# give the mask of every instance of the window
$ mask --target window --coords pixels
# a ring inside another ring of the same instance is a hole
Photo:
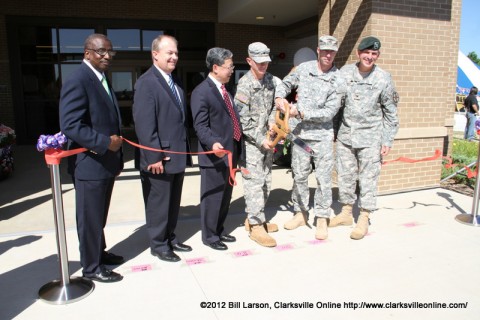
[[[8,45],[15,54],[11,56],[9,62],[17,72],[11,73],[14,110],[19,120],[17,134],[17,139],[23,143],[35,141],[40,134],[58,132],[58,113],[60,89],[63,83],[69,79],[74,71],[80,67],[84,56],[84,41],[90,34],[97,33],[106,34],[112,42],[114,49],[119,52],[108,72],[115,93],[118,100],[124,126],[131,124],[131,106],[135,82],[138,76],[147,70],[151,64],[151,43],[157,36],[165,34],[175,36],[179,43],[179,50],[183,61],[192,66],[186,72],[184,66],[178,70],[186,79],[186,86],[189,92],[205,77],[204,62],[206,51],[215,45],[215,24],[183,21],[139,20],[88,18],[79,18],[15,16],[6,15],[6,19]]]
[[[165,34],[164,33],[164,31],[157,30],[159,31],[153,30],[142,30],[142,49],[145,51],[151,51],[151,45],[153,41],[157,36]]]
[[[141,51],[140,44],[140,29],[107,29],[107,36],[111,41],[113,45],[114,50],[119,51]]]
[[[56,60],[57,48],[57,44],[56,29],[48,27],[33,27],[27,26],[19,28],[18,35],[21,62],[47,62]]]
[[[133,73],[128,71],[111,71],[111,80],[113,89],[116,95],[118,100],[129,100],[133,99]]]
[[[116,51],[150,51],[152,41],[158,36],[164,34],[164,31],[160,30],[152,30],[130,29],[108,29],[107,34],[113,45]]]
[[[80,53],[83,58],[84,46],[84,41],[89,35],[94,33],[94,29],[59,29],[59,44],[60,50],[59,50],[61,54],[70,53]]]
[[[67,80],[74,71],[80,67],[80,64],[61,64],[61,74],[62,84]]]

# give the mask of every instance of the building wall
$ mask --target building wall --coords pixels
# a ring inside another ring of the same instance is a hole
[[[269,66],[269,72],[282,78],[290,71],[293,66],[293,61],[296,51],[304,47],[308,47],[316,51],[317,43],[317,36],[310,37],[299,39],[288,39],[284,37],[284,27],[265,26],[232,24],[220,24],[216,25],[216,42],[218,46],[227,48],[234,53],[234,62],[237,64],[244,63],[247,56],[247,48],[250,43],[256,41],[264,42],[270,49],[273,56],[272,62]],[[280,52],[284,54],[284,58],[279,57]]]
[[[40,17],[69,17],[76,18],[81,17],[87,18],[118,19],[131,19],[166,20],[208,22],[217,22],[217,0],[202,0],[200,6],[198,1],[193,0],[171,1],[145,0],[140,1],[130,0],[117,0],[113,2],[105,2],[89,0],[80,1],[66,0],[51,0],[47,1],[21,0],[11,1],[0,1],[0,122],[14,128],[15,124],[9,68],[9,59],[8,55],[5,16],[10,15]]]
[[[447,153],[449,146],[444,147],[445,142],[451,141],[457,63],[456,54],[458,50],[461,7],[461,0],[433,0],[429,1],[405,0],[400,2],[395,0],[319,0],[319,13],[318,34],[333,34],[342,42],[337,57],[337,64],[341,66],[356,60],[355,50],[362,37],[374,34],[382,40],[381,56],[378,63],[393,75],[400,97],[399,110],[400,130],[391,153],[385,160],[394,159],[398,157],[423,158],[433,155],[437,149]],[[271,73],[282,77],[292,68],[294,52],[303,47],[317,48],[311,37],[297,40],[285,38],[283,28],[217,23],[217,0],[196,1],[192,0],[172,1],[144,0],[118,0],[114,3],[93,1],[52,0],[41,2],[33,0],[0,1],[0,121],[14,128],[15,123],[12,99],[5,20],[6,15],[57,17],[74,17],[114,19],[149,19],[207,22],[216,22],[216,44],[233,50],[236,65],[245,61],[247,44],[254,41],[262,41],[268,44],[274,54],[285,52],[285,59],[275,59],[270,68]],[[380,193],[437,186],[440,178],[441,160],[412,164],[394,163],[384,166],[380,180]]]
[[[10,127],[14,128],[14,119],[12,98],[10,78],[9,62],[8,58],[6,34],[5,22],[5,18],[4,14],[0,13],[0,122]],[[3,12],[2,7],[4,6],[3,2],[0,6],[0,12]]]
[[[452,140],[452,133],[457,63],[456,55],[459,45],[459,33],[461,9],[461,0],[438,0],[426,1],[406,0],[401,2],[393,0],[320,0],[320,12],[319,33],[329,33],[341,40],[341,46],[337,56],[339,66],[356,61],[356,48],[363,37],[371,35],[377,36],[382,42],[381,55],[377,64],[391,73],[400,96],[398,111],[400,123],[400,129],[391,152],[384,160],[396,159],[401,156],[417,159],[432,156],[437,149],[446,154],[451,148],[447,143]],[[383,166],[379,184],[379,192],[382,193],[438,186],[441,172],[441,159],[433,161],[411,164],[399,162]]]
[[[171,1],[145,0],[141,1],[127,0],[118,0],[114,3],[86,0],[81,2],[69,0],[52,0],[45,2],[40,2],[32,0],[20,0],[16,1],[0,1],[0,121],[14,128],[15,123],[11,89],[5,20],[5,16],[10,15],[44,17],[57,17],[117,19],[132,19],[186,21],[203,22],[214,22],[216,31],[216,45],[230,49],[234,54],[234,63],[239,64],[246,63],[247,49],[249,43],[256,41],[262,41],[271,47],[271,51],[275,56],[269,70],[272,73],[280,77],[285,76],[293,66],[293,57],[296,51],[303,47],[309,47],[315,49],[317,45],[315,37],[309,37],[305,39],[286,39],[283,28],[277,27],[217,23],[217,0],[204,0],[200,2],[193,0]],[[280,53],[284,53],[284,59],[278,58]],[[179,64],[183,63],[181,58]]]

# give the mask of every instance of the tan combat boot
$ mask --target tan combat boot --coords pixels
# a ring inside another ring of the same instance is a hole
[[[258,224],[256,225],[250,225],[250,235],[249,233],[250,239],[251,239],[255,241],[262,246],[269,247],[275,247],[277,244],[274,238],[273,238],[267,233],[263,224]]]
[[[293,218],[285,223],[284,228],[288,230],[292,230],[297,228],[301,226],[303,226],[307,224],[307,214],[303,212],[299,211],[297,212],[296,212]]]
[[[355,240],[359,240],[363,238],[368,232],[369,222],[369,211],[362,209],[361,208],[360,214],[358,218],[357,223],[355,227],[351,233],[350,238]]]
[[[265,227],[267,232],[270,233],[277,232],[278,230],[278,226],[277,224],[265,222],[264,224],[263,222],[264,227]],[[248,218],[245,221],[244,226],[245,224],[245,230],[248,231],[250,230],[250,224]]]
[[[330,221],[328,226],[330,227],[343,226],[349,226],[353,224],[353,220],[352,211],[353,206],[349,204],[345,204],[342,208],[341,212],[337,215],[330,219]]]
[[[328,235],[327,223],[327,219],[325,218],[317,218],[317,222],[316,229],[315,238],[319,240],[323,240],[327,239]]]

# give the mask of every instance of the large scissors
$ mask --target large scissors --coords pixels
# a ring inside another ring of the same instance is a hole
[[[276,111],[275,122],[272,128],[276,134],[275,138],[269,143],[272,148],[281,140],[287,138],[295,144],[299,146],[302,150],[311,155],[315,154],[314,153],[313,149],[306,143],[301,139],[295,136],[291,131],[289,127],[290,109],[290,104],[284,101],[283,107],[285,108],[283,113],[278,107]],[[267,135],[267,139],[271,141],[272,136],[268,130]]]

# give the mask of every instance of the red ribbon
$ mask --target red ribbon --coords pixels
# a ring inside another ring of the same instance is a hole
[[[399,161],[400,162],[413,163],[427,161],[435,160],[441,157],[441,151],[439,150],[435,150],[435,154],[433,156],[419,159],[413,159],[404,157],[400,157],[396,159],[383,162],[383,165],[387,165],[386,164]]]
[[[392,162],[401,161],[399,162],[413,163],[425,161],[429,161],[438,159],[441,155],[441,151],[439,150],[435,150],[435,152],[434,156],[424,158],[420,159],[413,159],[404,157],[400,157],[396,159],[388,161],[383,162],[384,165]],[[478,172],[478,168],[474,171],[472,171],[469,167],[465,166],[464,167],[467,172],[467,177],[470,178],[476,177]],[[448,160],[448,163],[444,165],[446,169],[452,168],[457,166],[459,164],[454,164],[452,159],[449,157],[441,157],[444,159]]]
[[[470,178],[476,177],[478,172],[478,168],[477,167],[475,171],[473,171],[467,166],[464,166],[464,168],[467,172],[467,177]],[[458,164],[454,164],[453,161],[454,160],[450,157],[444,157],[442,158],[448,160],[448,163],[443,166],[447,169],[452,168],[458,166]]]
[[[191,154],[195,155],[204,154],[212,154],[220,152],[227,154],[229,167],[229,182],[232,186],[236,185],[235,175],[237,171],[241,171],[247,174],[249,173],[247,169],[243,168],[232,168],[233,161],[232,160],[232,152],[228,150],[211,151],[201,152],[193,152],[189,153],[173,151],[164,151],[166,150],[152,148],[140,145],[122,137],[123,140],[135,147],[151,151],[175,154]],[[69,150],[49,149],[45,150],[45,160],[48,165],[52,165],[54,164],[59,165],[62,158],[68,157],[80,153],[88,151],[86,148],[80,148]],[[435,150],[435,154],[432,156],[419,159],[413,159],[405,157],[400,157],[396,159],[383,162],[383,165],[394,162],[400,162],[413,163],[436,160],[441,156],[441,150]],[[467,172],[467,177],[470,178],[476,177],[478,172],[478,168],[473,172],[469,167],[465,166],[464,167]],[[441,157],[449,162],[443,166],[448,169],[459,165],[453,163],[453,160],[449,157]]]
[[[122,137],[122,139],[131,145],[135,147],[151,151],[158,152],[162,152],[168,154],[168,153],[173,154],[189,154],[193,155],[206,154],[224,153],[227,154],[229,167],[229,183],[233,186],[237,184],[235,179],[235,175],[237,171],[241,171],[247,174],[249,173],[247,169],[241,168],[242,169],[232,167],[233,163],[232,158],[232,152],[228,150],[209,151],[203,152],[190,152],[190,153],[167,150],[157,149],[140,145]]]
[[[232,156],[232,152],[228,150],[211,151],[201,152],[193,152],[189,153],[158,149],[147,147],[133,142],[127,139],[122,137],[122,139],[131,145],[135,147],[151,151],[157,152],[161,152],[175,154],[195,154],[193,155],[206,154],[223,153],[227,154],[229,167],[229,183],[233,186],[237,184],[235,179],[235,175],[237,171],[241,171],[247,174],[250,172],[244,168],[232,168],[233,163]],[[77,148],[79,149],[65,150],[53,149],[49,149],[45,150],[45,160],[48,165],[52,165],[54,164],[59,165],[62,158],[68,157],[76,154],[88,151],[86,148]]]
[[[77,148],[79,149],[65,150],[53,149],[49,149],[45,150],[45,159],[47,164],[50,165],[59,165],[61,161],[61,159],[67,157],[80,153],[87,151],[87,149],[85,148]]]

